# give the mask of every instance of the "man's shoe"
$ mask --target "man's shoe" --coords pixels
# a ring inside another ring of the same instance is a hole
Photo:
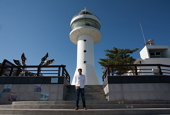
[[[84,110],[87,110],[86,106],[85,108],[84,106]]]
[[[75,107],[75,110],[78,110],[78,107]]]

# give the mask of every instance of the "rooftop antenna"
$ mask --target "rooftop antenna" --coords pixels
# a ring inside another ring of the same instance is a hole
[[[146,42],[144,34],[141,23],[140,24],[140,25],[143,37],[145,45],[146,45]]]

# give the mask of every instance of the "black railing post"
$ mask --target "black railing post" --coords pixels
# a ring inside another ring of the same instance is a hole
[[[61,72],[59,71],[61,71],[61,67],[62,65],[58,67],[58,75],[59,77]]]
[[[159,73],[161,76],[163,74],[161,69],[160,65],[158,65]]]
[[[135,74],[138,75],[137,68],[136,64],[135,67]]]
[[[70,82],[70,76],[67,75],[68,79],[69,84]]]
[[[62,65],[62,76],[64,77],[65,65]]]
[[[105,72],[104,70],[102,78],[103,82],[106,77],[108,69],[107,68],[109,67],[105,67]]]
[[[111,75],[114,76],[113,70],[113,66],[111,66]]]
[[[66,69],[64,68],[67,66],[63,65],[62,66],[62,76],[65,77],[68,82],[70,82],[70,77]]]
[[[109,68],[110,70],[110,65],[108,65],[107,70],[108,70],[106,75],[107,76],[105,77],[110,76],[110,72]]]
[[[16,76],[19,76],[20,72],[20,67],[18,65],[17,68]]]
[[[26,68],[24,64],[22,67],[22,70],[24,74],[25,77],[26,75],[27,77],[26,70],[25,68]]]
[[[2,65],[0,71],[0,76],[2,76],[4,68]]]
[[[41,68],[42,67],[38,66],[37,75],[38,76],[39,76]]]
[[[13,72],[13,67],[11,67],[9,76],[11,76]]]

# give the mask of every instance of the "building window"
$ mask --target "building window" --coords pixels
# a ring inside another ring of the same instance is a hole
[[[161,52],[159,51],[155,51],[157,52],[149,52],[150,54],[150,58],[161,58],[162,56],[161,57]]]
[[[86,42],[86,39],[84,39],[84,42]]]

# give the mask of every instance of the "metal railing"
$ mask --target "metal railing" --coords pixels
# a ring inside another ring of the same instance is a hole
[[[105,71],[104,72],[102,78],[104,82],[104,79],[108,76],[135,76],[133,75],[138,76],[140,75],[140,76],[144,75],[142,76],[151,75],[170,75],[170,65],[156,64],[129,64],[125,65],[109,65],[107,66]]]
[[[72,19],[79,15],[93,15],[99,19],[100,21],[100,19],[97,15],[93,14],[78,14],[74,15]]]
[[[41,76],[41,77],[45,76],[44,77],[48,76],[51,77],[55,77],[59,76],[64,77],[70,82],[70,76],[65,67],[67,66],[63,65],[59,65],[43,66],[8,66],[4,65],[6,66],[0,66],[0,77],[10,77],[14,76],[25,77],[32,76],[37,77]]]

